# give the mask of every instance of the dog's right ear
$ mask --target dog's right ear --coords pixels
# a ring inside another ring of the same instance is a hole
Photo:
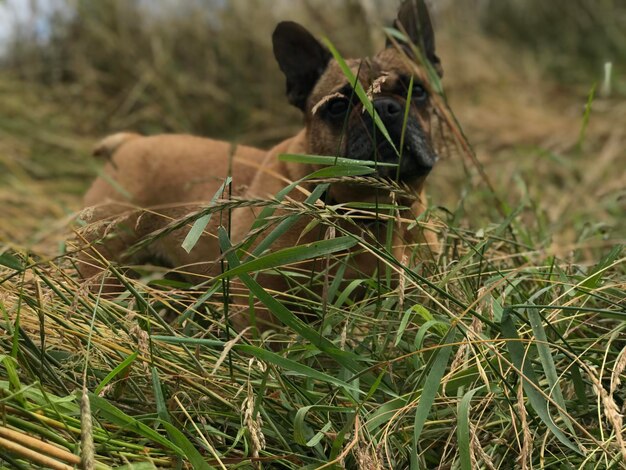
[[[286,75],[287,89],[287,96],[290,103],[304,111],[307,99],[316,83],[325,70],[332,56],[329,50],[325,47],[303,27],[295,22],[286,21],[278,24],[272,36],[274,54],[282,72]]]
[[[404,0],[399,9],[397,17],[393,24],[396,29],[405,31],[410,41],[416,46],[422,50],[426,57],[435,68],[441,77],[443,73],[440,60],[435,51],[435,42],[434,31],[431,18],[425,0]],[[388,40],[387,47],[393,45]]]

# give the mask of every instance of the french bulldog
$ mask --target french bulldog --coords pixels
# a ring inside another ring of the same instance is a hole
[[[234,205],[228,217],[214,214],[195,246],[188,252],[181,246],[190,229],[190,224],[170,231],[164,230],[175,221],[206,206],[220,190],[227,176],[233,178],[227,196],[232,200],[268,200],[293,182],[302,181],[287,197],[295,204],[304,202],[316,185],[306,181],[306,176],[321,168],[320,164],[281,159],[280,154],[333,156],[378,163],[372,176],[365,178],[335,178],[315,204],[334,208],[341,215],[349,214],[349,203],[395,203],[405,208],[399,214],[393,236],[393,255],[399,260],[416,245],[437,250],[435,233],[422,230],[413,222],[425,209],[424,182],[438,159],[431,131],[433,108],[431,87],[415,72],[427,62],[441,74],[440,61],[436,54],[433,28],[424,0],[405,0],[400,7],[394,26],[404,33],[403,39],[389,39],[383,50],[371,58],[347,59],[345,63],[367,93],[371,106],[370,111],[355,92],[355,87],[329,49],[298,23],[286,21],[278,24],[272,36],[274,55],[286,79],[286,92],[289,103],[301,110],[304,117],[304,129],[267,151],[189,135],[166,135],[144,136],[129,132],[118,133],[105,138],[95,147],[94,154],[107,158],[103,176],[96,179],[84,198],[86,219],[89,223],[82,237],[88,242],[79,259],[81,277],[98,279],[106,270],[106,262],[113,261],[124,264],[148,262],[173,268],[193,282],[208,280],[221,273],[222,252],[217,238],[218,226],[226,226],[234,245],[247,239],[262,207],[252,204]],[[269,249],[273,251],[319,240],[329,235],[325,230],[311,229],[311,217],[304,215],[290,229],[274,240]],[[371,276],[380,267],[375,256],[367,251],[352,249],[350,263],[344,277]],[[343,223],[348,233],[356,233],[384,246],[387,235],[361,212],[354,223]],[[256,279],[267,291],[279,296],[288,290],[290,284],[279,275],[263,274]],[[392,182],[405,189],[396,197],[377,188],[376,181]],[[158,231],[165,233],[128,256],[128,249]],[[265,325],[274,323],[271,314],[267,311],[256,319]],[[236,323],[237,328],[245,327],[248,321],[244,312]],[[317,270],[326,268],[311,261],[303,268]],[[286,213],[280,206],[274,216]],[[114,291],[116,287],[107,280],[108,289]],[[265,235],[259,234],[256,245]],[[247,295],[241,304],[248,305]]]

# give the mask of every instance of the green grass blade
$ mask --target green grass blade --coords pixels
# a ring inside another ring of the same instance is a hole
[[[317,445],[326,435],[327,431],[328,431],[332,428],[333,424],[333,423],[329,421],[318,432],[308,441],[304,444],[308,447],[313,447]]]
[[[150,427],[122,411],[104,399],[90,392],[89,397],[93,412],[99,414],[101,418],[105,419],[116,425],[140,435],[147,439],[153,441],[174,452],[181,457],[185,457],[185,452],[179,447],[161,435]]]
[[[597,87],[597,83],[594,83],[592,87],[589,92],[583,115],[583,120],[580,131],[577,146],[579,150],[581,150],[585,140],[586,132],[588,127],[592,109],[593,104]]]
[[[403,149],[404,147],[406,132],[412,100],[412,96],[414,85],[414,78],[412,75],[409,82],[404,112],[402,128],[401,136],[400,141],[400,148]],[[398,162],[396,176],[396,180],[400,180],[400,168],[402,164],[402,160],[403,154],[401,154]]]
[[[160,468],[156,466],[155,465],[155,464],[151,462],[137,462],[139,463],[134,463],[117,467],[115,467],[115,470],[157,470]],[[100,470],[97,467],[96,470]]]
[[[418,470],[418,453],[419,439],[425,423],[433,405],[449,360],[452,350],[452,345],[450,344],[454,339],[456,329],[452,326],[442,343],[442,347],[437,351],[425,381],[415,414],[413,434],[413,445],[411,451],[411,470]]]
[[[164,427],[174,442],[182,451],[184,456],[192,465],[192,469],[205,470],[215,470],[215,468],[207,463],[194,444],[190,442],[188,438],[178,429],[168,422],[163,422]]]
[[[389,134],[384,124],[374,107],[362,85],[345,61],[331,42],[331,41],[326,38],[323,39],[324,44],[328,47],[350,84],[354,86],[355,93],[361,102],[364,108],[372,118],[376,126],[384,137],[394,150],[398,156],[399,152]]]
[[[358,363],[358,359],[355,355],[339,349],[333,344],[301,320],[286,307],[267,292],[251,277],[246,274],[240,274],[239,278],[254,295],[268,308],[271,313],[287,327],[298,333],[312,344],[332,357],[345,367],[354,372],[359,370]],[[218,231],[218,236],[222,250],[225,252],[229,265],[236,268],[240,263],[234,252],[230,251],[231,246],[228,235],[222,226]]]
[[[594,268],[592,273],[588,274],[586,279],[579,285],[581,287],[592,290],[597,288],[607,268],[615,262],[624,250],[624,245],[618,244],[612,248],[610,252],[598,262]]]
[[[409,46],[414,56],[418,59],[416,61],[426,69],[428,82],[435,92],[443,96],[443,88],[440,77],[438,73],[430,61],[425,56],[421,48],[406,37],[404,33],[394,28],[389,27],[384,29],[385,33],[389,36],[394,38],[404,44]]]
[[[10,384],[10,391],[15,394],[17,400],[21,405],[25,405],[26,403],[22,394],[22,387],[18,371],[18,361],[9,355],[0,354],[0,364],[4,366],[8,380],[8,384]]]
[[[319,440],[312,445],[310,445],[310,440],[306,438],[307,431],[309,429],[305,422],[307,414],[311,411],[345,413],[353,413],[355,409],[334,406],[312,405],[302,407],[298,410],[294,419],[294,441],[299,444],[311,447],[317,444]],[[324,433],[329,429],[325,429]],[[323,432],[321,430],[318,434]]]
[[[234,345],[235,350],[242,351],[254,356],[259,359],[273,364],[284,369],[294,372],[308,378],[348,389],[361,394],[360,390],[347,382],[319,371],[293,360],[281,356],[265,349],[259,348],[255,346],[242,344]]]
[[[240,351],[251,355],[261,360],[308,378],[336,386],[345,388],[356,392],[362,395],[363,392],[347,382],[319,371],[296,361],[286,358],[275,353],[259,347],[246,344],[236,344],[231,347],[236,351]],[[225,343],[218,340],[211,340],[199,338],[188,338],[172,336],[164,336],[158,335],[153,337],[153,340],[173,344],[182,344],[198,346],[201,345],[213,348],[225,348]],[[342,411],[346,408],[340,408]]]
[[[308,164],[312,164],[330,166],[375,166],[398,167],[398,164],[392,163],[377,162],[370,160],[361,160],[342,157],[310,155],[298,154],[281,154],[278,158],[282,161]]]
[[[575,391],[580,407],[587,408],[589,404],[586,394],[586,386],[584,382],[580,371],[580,367],[577,362],[573,362],[571,366],[571,373]]]
[[[327,240],[322,240],[310,243],[287,248],[283,249],[241,264],[235,268],[231,268],[215,278],[216,281],[226,278],[230,278],[241,274],[265,270],[327,255],[346,250],[355,246],[357,242],[353,237],[345,236]]]
[[[250,257],[257,257],[268,248],[281,236],[291,229],[297,222],[301,216],[299,213],[288,217],[279,223],[277,227],[270,233],[264,237],[254,249]],[[316,187],[305,201],[308,204],[312,204],[316,201],[321,198],[328,188],[329,184],[321,184]],[[263,216],[263,211],[259,217],[259,218]]]
[[[351,281],[348,285],[344,287],[342,291],[337,297],[337,299],[334,304],[336,308],[342,307],[348,300],[354,291],[354,290],[359,288],[363,284],[364,280],[362,279],[356,279]]]
[[[580,451],[557,426],[552,419],[548,411],[548,402],[540,392],[539,382],[521,343],[513,319],[512,309],[506,307],[502,317],[501,326],[502,334],[507,340],[507,347],[513,363],[517,369],[521,371],[523,375],[519,378],[523,381],[523,387],[531,405],[539,417],[552,432],[559,441],[576,453],[580,453]]]
[[[125,372],[136,359],[139,354],[138,350],[129,355],[108,374],[98,385],[94,391],[95,395],[99,395],[102,390],[108,385],[110,381],[119,375],[123,375]]]
[[[25,267],[22,263],[17,257],[12,255],[9,253],[0,254],[0,265],[5,266],[9,268],[17,271],[21,271]]]
[[[368,416],[366,422],[366,427],[369,432],[373,433],[386,424],[394,417],[398,410],[405,408],[408,403],[408,396],[402,396],[400,397],[394,398],[384,403],[373,410]]]
[[[366,176],[375,173],[376,170],[370,167],[361,165],[361,166],[338,165],[325,168],[316,171],[307,176],[307,179],[313,179],[332,178],[356,176]]]
[[[267,206],[261,211],[256,219],[252,225],[251,232],[261,227],[265,224],[267,219],[273,215],[276,209],[276,206]],[[275,196],[275,200],[279,202],[283,201],[287,194],[288,194],[299,185],[303,182],[300,180],[292,183],[288,185],[278,192]]]
[[[408,325],[410,319],[416,314],[414,311],[414,307],[410,307],[412,308],[407,309],[404,314],[402,318],[396,334],[396,338],[394,344],[395,347],[397,347],[401,340],[405,330]]]
[[[181,246],[188,253],[190,253],[197,243],[202,235],[206,227],[212,218],[213,212],[211,212],[196,220],[184,240]],[[229,176],[215,193],[207,206],[211,207],[224,192],[225,188],[232,182],[232,178]]]
[[[555,363],[550,350],[549,343],[542,321],[537,309],[529,308],[527,312],[531,327],[536,340],[536,345],[542,367],[550,388],[549,396],[553,399],[560,409],[558,411],[563,421],[572,434],[575,435],[571,421],[567,415],[567,410],[565,402],[559,382]]]
[[[157,414],[160,420],[167,423],[171,423],[168,409],[163,392],[163,390],[157,367],[152,366],[151,369],[152,386],[154,394],[156,405],[157,410]],[[171,434],[169,438],[172,438]]]
[[[483,387],[478,387],[466,393],[463,397],[458,407],[457,428],[457,439],[459,447],[459,457],[462,470],[472,470],[472,464],[470,447],[471,443],[471,438],[470,419],[469,421],[471,401],[475,393]]]

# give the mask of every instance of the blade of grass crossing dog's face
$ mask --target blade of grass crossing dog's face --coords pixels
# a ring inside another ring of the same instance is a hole
[[[414,77],[411,76],[408,87],[404,113],[403,120],[400,142],[400,149],[404,149],[404,145],[406,130],[412,98],[412,94],[414,81]],[[393,236],[395,225],[395,220],[392,218],[387,221],[386,248],[389,253],[392,253],[394,237]],[[386,277],[387,287],[391,288],[391,280],[392,270],[390,266],[386,264]],[[400,169],[402,164],[403,154],[404,153],[400,152],[399,159],[396,171],[396,181],[399,181],[400,177]],[[404,240],[400,240],[401,244]],[[397,206],[395,211],[398,211]]]
[[[399,41],[408,45],[411,49],[413,57],[417,58],[417,64],[421,65],[426,71],[426,77],[421,77],[426,83],[428,89],[434,91],[438,96],[433,100],[438,114],[442,119],[454,136],[456,141],[460,146],[464,154],[470,159],[477,169],[483,181],[489,190],[497,205],[498,210],[502,216],[506,216],[507,212],[505,203],[498,197],[490,180],[463,131],[461,126],[456,117],[447,104],[440,77],[438,72],[435,68],[425,56],[419,46],[407,39],[405,34],[393,28],[386,28],[385,30],[388,36],[399,50],[402,50]],[[406,60],[415,64],[416,60],[407,56]],[[419,70],[417,70],[417,75],[422,75]]]
[[[402,127],[400,143],[400,149],[403,149],[405,140],[406,131],[412,99],[412,94],[414,83],[414,78],[412,75],[410,78],[407,94]],[[400,170],[402,162],[403,153],[401,151],[399,158],[398,166],[396,173],[396,181],[398,181],[400,177]]]
[[[384,137],[395,151],[396,155],[399,155],[399,152],[392,140],[384,124],[376,111],[372,102],[368,97],[365,90],[343,58],[339,53],[330,40],[324,37],[323,42],[328,48],[339,65],[343,73],[351,84],[354,84],[354,89],[357,96],[365,109],[372,118],[376,126]]]

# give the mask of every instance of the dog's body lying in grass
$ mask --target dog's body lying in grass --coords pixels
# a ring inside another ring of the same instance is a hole
[[[373,58],[345,61],[369,97],[375,113],[368,112],[362,99],[357,98],[354,87],[329,50],[298,24],[289,22],[279,23],[273,35],[274,53],[287,81],[288,100],[304,112],[305,128],[295,136],[282,142],[268,152],[245,146],[235,146],[214,140],[183,135],[164,135],[145,137],[130,133],[115,134],[103,140],[95,152],[109,158],[104,177],[98,178],[85,196],[85,205],[92,208],[89,222],[108,221],[114,224],[113,232],[105,223],[93,224],[86,237],[98,253],[86,249],[80,260],[80,272],[86,279],[102,273],[101,259],[122,260],[127,249],[148,235],[162,229],[174,220],[206,205],[222,186],[227,175],[232,177],[231,195],[247,199],[257,199],[275,195],[289,184],[302,179],[321,167],[315,164],[278,160],[280,154],[327,155],[396,165],[377,167],[375,176],[400,183],[415,194],[415,198],[392,200],[388,192],[379,192],[371,186],[343,181],[331,183],[321,199],[334,206],[351,202],[379,204],[394,202],[409,208],[400,214],[404,221],[395,229],[393,238],[394,256],[401,260],[406,244],[434,244],[433,237],[408,229],[408,224],[424,211],[424,181],[437,159],[431,139],[430,125],[432,108],[428,85],[415,75],[416,64],[408,59],[416,48],[439,71],[439,60],[435,54],[433,29],[423,0],[406,0],[399,11],[396,26],[405,32],[413,45],[390,44]],[[233,244],[245,241],[260,211],[257,207],[235,207],[229,217],[213,216],[203,236],[189,254],[181,246],[190,227],[182,228],[156,239],[134,255],[133,262],[149,260],[174,268],[192,280],[208,279],[220,273],[221,250],[216,235],[219,225],[228,226]],[[312,218],[302,217],[293,227],[273,242],[271,249],[276,250],[324,238],[324,231],[306,229]],[[346,277],[370,276],[377,267],[376,257],[368,252],[353,256]],[[257,279],[266,290],[283,293],[289,286],[281,276],[262,275]],[[385,246],[386,230],[370,230],[367,224],[349,224],[348,232],[368,232],[375,241]],[[305,182],[288,195],[293,200],[303,203],[314,186]],[[381,125],[374,122],[374,115],[379,116]]]

